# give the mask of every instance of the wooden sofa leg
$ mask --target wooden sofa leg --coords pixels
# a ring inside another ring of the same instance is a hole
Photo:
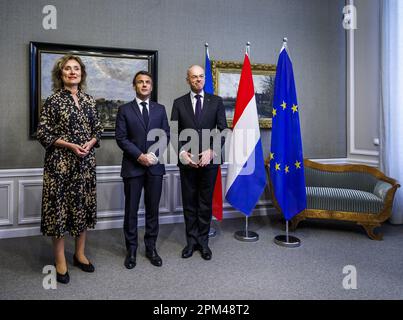
[[[300,221],[301,223],[301,221],[305,219],[303,218],[301,218],[297,216],[293,218],[292,218],[291,222],[291,226],[290,227],[291,231],[295,231]]]
[[[381,233],[375,233],[374,230],[375,228],[380,226],[380,224],[372,225],[374,224],[360,224],[365,230],[366,231],[368,236],[373,240],[378,240],[378,241],[383,239],[383,234]]]

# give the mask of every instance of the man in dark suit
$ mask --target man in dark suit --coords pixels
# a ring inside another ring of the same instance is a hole
[[[180,136],[178,149],[179,159],[178,165],[180,169],[183,208],[186,230],[187,245],[182,251],[182,258],[190,258],[195,250],[199,250],[203,259],[210,260],[213,255],[208,245],[208,237],[212,215],[212,200],[218,166],[221,160],[221,150],[213,150],[212,137],[204,134],[212,131],[219,132],[227,128],[224,105],[222,99],[215,95],[208,94],[203,91],[205,80],[204,68],[194,64],[187,71],[187,79],[191,92],[175,100],[172,109],[171,120],[177,122],[179,136],[186,129],[192,129],[199,140],[196,144],[197,153],[186,148],[193,143],[189,137],[186,141],[181,141]]]
[[[123,157],[121,171],[124,183],[125,201],[124,233],[127,252],[124,264],[129,270],[136,266],[136,251],[138,246],[137,231],[137,216],[142,189],[144,189],[145,219],[145,234],[144,239],[146,250],[146,256],[154,266],[162,266],[162,260],[156,250],[156,244],[159,228],[159,205],[162,188],[162,179],[165,172],[165,165],[159,162],[158,157],[162,155],[167,146],[170,131],[166,112],[164,106],[149,100],[153,88],[152,75],[145,71],[140,71],[133,77],[133,86],[137,96],[133,101],[121,106],[117,113],[115,135],[118,146],[123,150]],[[151,131],[160,129],[160,138],[146,138]],[[149,151],[154,149],[155,153]]]

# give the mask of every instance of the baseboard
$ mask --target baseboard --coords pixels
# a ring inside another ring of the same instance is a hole
[[[0,230],[0,239],[13,238],[24,237],[41,235],[39,226],[34,226],[36,227],[22,227]]]

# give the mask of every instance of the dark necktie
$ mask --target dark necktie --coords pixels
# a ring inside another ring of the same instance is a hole
[[[201,95],[197,95],[199,94],[195,95],[196,100],[195,113],[195,117],[197,121],[200,121],[201,109]]]
[[[139,103],[143,106],[142,114],[143,116],[144,122],[147,128],[149,120],[149,116],[147,108],[147,104],[148,103],[144,102]]]

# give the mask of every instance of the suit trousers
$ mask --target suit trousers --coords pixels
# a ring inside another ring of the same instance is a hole
[[[146,250],[151,250],[155,248],[157,238],[159,229],[159,205],[162,188],[162,175],[152,175],[147,171],[145,174],[137,177],[124,178],[125,207],[124,226],[124,233],[126,246],[127,250],[136,252],[138,245],[138,234],[137,230],[138,222],[138,212],[140,199],[143,188],[144,188],[145,221],[145,232],[144,239]]]
[[[212,217],[212,200],[218,167],[201,168],[180,168],[181,185],[184,216],[186,231],[187,246],[192,246],[199,245],[205,248],[208,244],[208,236],[210,229],[210,225]]]

